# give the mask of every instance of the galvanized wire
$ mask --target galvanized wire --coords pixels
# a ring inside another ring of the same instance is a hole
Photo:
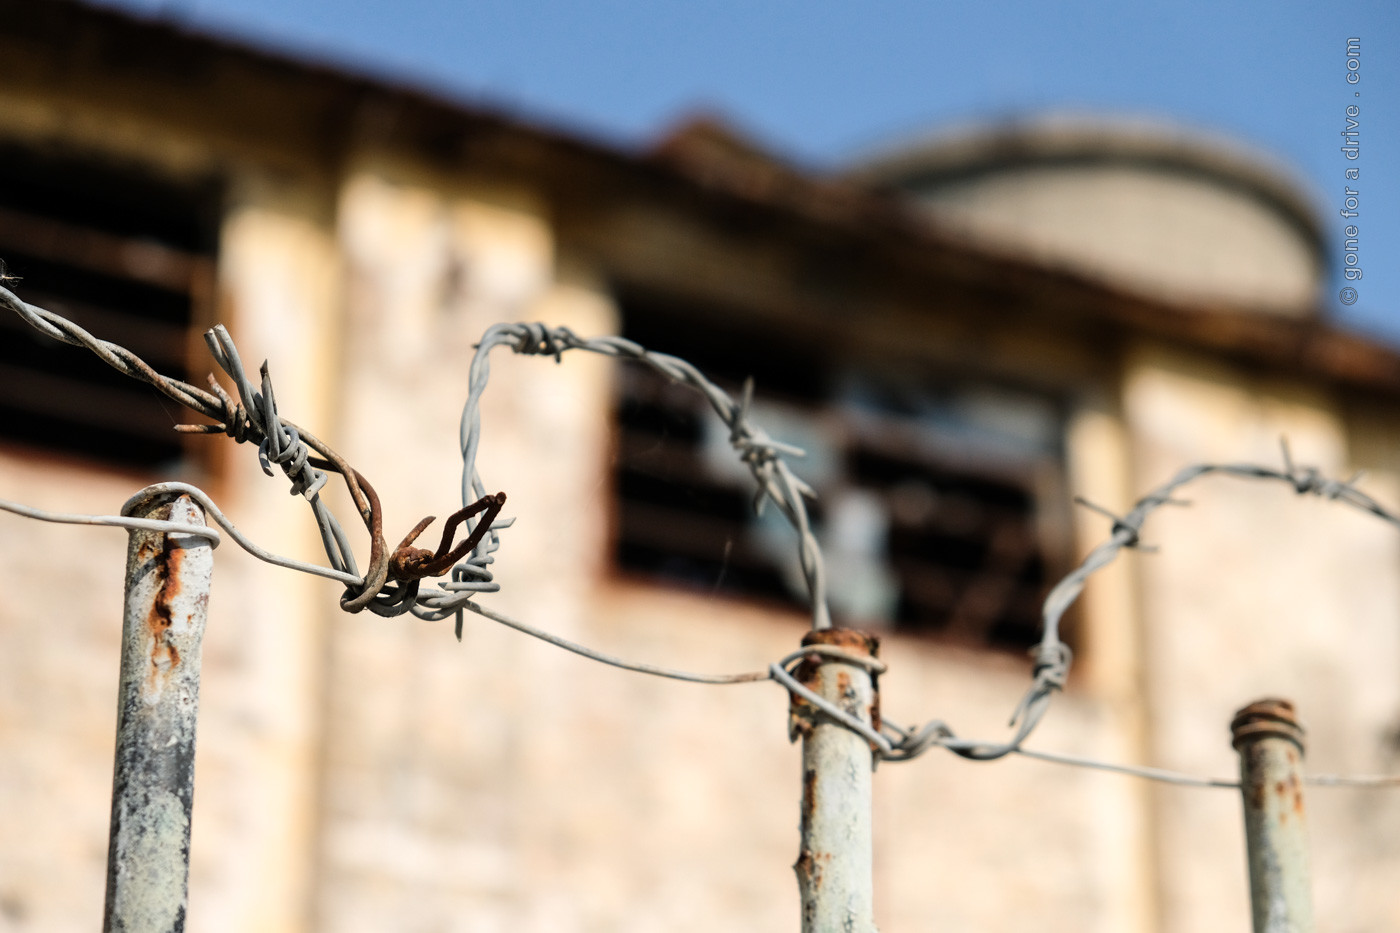
[[[123,515],[100,515],[53,512],[6,500],[0,500],[0,511],[6,511],[28,518],[47,522],[118,527],[130,530],[147,530],[170,534],[176,533],[194,535],[207,539],[212,547],[217,547],[222,539],[218,530],[212,527],[191,525],[175,522],[139,518]]]
[[[1112,519],[1110,536],[1049,591],[1042,606],[1042,636],[1033,652],[1031,683],[1010,717],[1011,737],[1000,743],[959,738],[942,719],[909,730],[884,721],[879,731],[861,722],[797,682],[791,669],[805,657],[836,656],[850,663],[883,664],[827,646],[809,646],[769,665],[767,670],[733,674],[701,674],[624,660],[583,646],[472,603],[474,595],[499,590],[489,568],[509,520],[494,522],[471,553],[452,568],[450,582],[422,592],[417,581],[389,580],[379,504],[371,485],[329,446],[279,415],[266,364],[262,366],[260,388],[254,387],[227,332],[220,325],[205,335],[214,359],[235,384],[240,400],[234,401],[211,376],[209,392],[160,374],[126,348],[97,338],[53,312],[26,303],[0,285],[0,301],[50,338],[89,349],[110,365],[218,423],[179,426],[190,433],[224,433],[238,441],[257,442],[261,466],[270,476],[275,462],[292,482],[291,493],[308,498],[331,565],[330,569],[274,555],[245,538],[201,490],[178,482],[158,488],[190,494],[248,553],[273,564],[333,579],[348,587],[340,603],[348,612],[367,608],[380,615],[412,614],[433,621],[455,616],[460,639],[464,608],[595,661],[651,675],[702,683],[723,684],[772,680],[866,738],[881,759],[909,760],[936,746],[972,760],[994,760],[1013,753],[1058,763],[1116,771],[1150,779],[1210,787],[1239,786],[1231,782],[1030,750],[1023,747],[1067,678],[1073,654],[1059,637],[1059,623],[1093,574],[1110,564],[1124,549],[1141,548],[1140,532],[1147,517],[1162,505],[1183,505],[1173,494],[1187,484],[1211,474],[1287,483],[1297,493],[1339,501],[1400,527],[1400,518],[1354,486],[1360,474],[1342,482],[1294,464],[1285,443],[1282,470],[1249,464],[1202,464],[1188,467],[1142,498],[1124,515],[1078,500]],[[795,528],[798,558],[808,587],[814,631],[831,627],[822,556],[803,501],[816,495],[788,466],[783,456],[802,456],[801,449],[778,442],[749,420],[754,385],[749,381],[738,402],[683,359],[651,351],[623,337],[580,338],[567,328],[521,323],[493,325],[484,334],[469,368],[469,391],[460,421],[463,505],[487,497],[475,463],[481,440],[480,403],[489,378],[489,351],[504,345],[521,354],[561,357],[564,351],[576,349],[639,362],[702,393],[730,431],[730,442],[756,480],[755,511],[771,499]],[[327,481],[325,469],[341,473],[372,539],[369,572],[361,576],[342,528],[318,495]],[[127,517],[65,515],[0,501],[0,509],[42,520],[114,525],[199,534],[217,544],[218,532],[171,523],[149,523]],[[1310,781],[1321,786],[1386,786],[1400,783],[1400,777],[1318,776]]]
[[[291,482],[291,494],[305,497],[311,508],[331,568],[313,571],[348,584],[340,606],[351,613],[365,609],[389,617],[412,611],[424,619],[439,619],[455,613],[474,594],[498,590],[487,567],[498,544],[495,529],[454,572],[443,589],[420,593],[418,580],[390,578],[392,556],[384,540],[382,511],[376,493],[367,480],[326,443],[279,414],[267,363],[262,364],[259,385],[254,385],[228,332],[219,324],[204,335],[215,364],[234,382],[236,399],[210,375],[208,391],[161,374],[130,350],[95,336],[60,315],[24,301],[7,288],[0,286],[0,302],[44,335],[64,343],[86,348],[121,373],[149,384],[173,400],[216,422],[208,425],[180,425],[175,429],[185,433],[226,434],[236,441],[256,443],[260,465],[269,476],[276,464]],[[369,567],[362,576],[344,529],[320,495],[327,481],[326,470],[340,473],[370,537]],[[450,608],[438,605],[450,599]]]
[[[223,541],[218,528],[222,528],[240,547],[259,560],[288,569],[323,577],[351,586],[361,586],[364,580],[360,576],[275,554],[259,546],[240,531],[204,491],[190,484],[178,482],[166,482],[147,487],[125,504],[120,515],[101,515],[58,513],[0,499],[0,509],[29,518],[49,522],[106,526],[155,531],[167,534],[178,533],[195,535],[208,539],[214,548]],[[135,518],[125,513],[134,503],[151,495],[162,493],[188,495],[202,506],[208,516],[218,527],[188,525],[176,522]]]
[[[1104,762],[1084,757],[1024,748],[1016,749],[1016,755],[1052,763],[1125,775],[1163,783],[1190,787],[1239,789],[1241,783],[1235,779],[1221,779],[1198,776],[1166,769]]]
[[[475,466],[481,437],[480,404],[490,374],[489,353],[502,345],[520,354],[553,356],[559,363],[565,350],[583,350],[609,357],[634,360],[649,366],[676,383],[688,385],[701,393],[730,431],[729,440],[742,462],[749,467],[758,486],[752,505],[758,514],[771,499],[797,531],[799,560],[809,593],[813,630],[831,627],[821,550],[810,526],[804,499],[816,497],[812,488],[794,475],[782,456],[803,457],[802,449],[777,442],[749,420],[753,389],[752,380],[747,383],[738,402],[688,362],[675,356],[650,351],[633,341],[613,336],[582,339],[566,327],[552,327],[539,323],[502,323],[489,327],[478,344],[469,371],[469,393],[462,414],[459,437],[463,457],[462,496],[464,504],[485,494],[485,487]],[[445,611],[458,605],[451,596],[437,604]],[[462,567],[465,576],[476,572]]]
[[[1192,787],[1240,789],[1240,780],[1203,777],[1166,769],[1110,763],[1084,757],[1020,748],[1015,752],[1022,756],[1048,762],[1121,774],[1175,785]],[[1303,784],[1326,788],[1364,788],[1377,789],[1400,786],[1400,775],[1339,775],[1320,774],[1303,776]]]
[[[1400,519],[1353,486],[1359,475],[1343,482],[1327,478],[1314,469],[1295,466],[1285,443],[1283,470],[1246,464],[1196,465],[1182,470],[1167,483],[1142,498],[1122,518],[1090,503],[1083,503],[1113,519],[1110,537],[1049,591],[1042,606],[1042,636],[1033,652],[1031,684],[1009,718],[1013,734],[1007,741],[989,742],[959,738],[943,720],[935,720],[918,729],[904,730],[891,726],[878,732],[799,684],[789,669],[803,651],[769,666],[768,676],[869,740],[878,755],[887,760],[908,760],[936,746],[973,760],[993,760],[1015,752],[1067,763],[1086,763],[1063,756],[1025,752],[1022,746],[1046,714],[1053,695],[1065,685],[1073,655],[1059,635],[1062,616],[1077,599],[1091,575],[1109,565],[1125,548],[1140,548],[1140,531],[1148,515],[1165,504],[1184,504],[1171,496],[1177,489],[1211,473],[1286,482],[1300,495],[1311,494],[1338,500],[1400,526]],[[520,354],[553,356],[560,363],[564,351],[576,349],[645,363],[672,380],[700,391],[730,431],[730,441],[757,481],[756,510],[772,498],[793,526],[798,538],[798,553],[812,605],[813,629],[829,628],[821,551],[809,524],[804,499],[816,494],[790,471],[782,455],[801,456],[802,450],[775,441],[748,420],[753,388],[751,380],[738,403],[685,360],[648,350],[632,341],[617,337],[581,338],[565,327],[519,323],[494,325],[484,333],[469,370],[469,394],[463,410],[459,435],[463,456],[462,495],[464,504],[486,493],[475,464],[481,435],[480,404],[489,376],[489,352],[503,345]],[[1148,778],[1226,787],[1212,778],[1174,777],[1161,769],[1105,765]],[[630,666],[570,644],[567,649],[624,667]],[[741,682],[760,679],[752,673],[706,682]],[[454,604],[450,597],[438,603],[443,612]],[[529,628],[512,620],[506,623],[525,631]],[[697,679],[706,675],[684,675],[682,679]],[[492,533],[492,550],[499,545]],[[552,640],[536,630],[529,633]]]
[[[987,756],[965,755],[964,750],[987,744],[958,739],[944,721],[934,720],[919,729],[904,729],[883,717],[879,732],[801,684],[793,675],[793,668],[804,659],[825,657],[863,666],[875,673],[884,673],[888,666],[874,658],[823,645],[806,646],[771,664],[767,670],[727,674],[705,674],[629,661],[571,641],[477,604],[468,602],[466,608],[496,622],[586,658],[618,668],[669,679],[706,684],[735,684],[771,680],[807,701],[831,718],[865,737],[878,757],[890,761],[906,761],[936,746],[969,758],[989,761]],[[1011,754],[1056,764],[1108,772],[1186,787],[1239,789],[1239,780],[1204,777],[1167,769],[1107,762],[1085,757],[1016,746]],[[1305,777],[1305,783],[1318,787],[1379,788],[1400,786],[1400,776],[1344,776],[1323,774]]]
[[[735,684],[772,680],[807,699],[831,716],[869,739],[884,760],[906,760],[935,745],[954,750],[951,731],[939,720],[919,730],[903,729],[886,719],[881,723],[886,734],[878,734],[796,681],[788,669],[806,657],[826,657],[865,666],[874,673],[885,673],[888,665],[867,656],[853,654],[832,646],[812,645],[791,653],[765,670],[728,674],[704,674],[632,661],[592,649],[472,602],[465,607],[484,617],[578,655],[614,667],[664,678],[703,684]],[[106,526],[156,531],[167,534],[189,534],[206,538],[214,548],[223,541],[218,528],[226,530],[236,543],[258,559],[281,567],[324,577],[355,587],[363,582],[361,578],[268,552],[247,538],[202,490],[189,484],[174,482],[151,485],[127,503],[154,493],[181,493],[195,498],[217,526],[199,526],[120,515],[97,515],[54,512],[0,499],[0,510],[47,522]],[[1239,780],[1206,778],[1166,769],[1111,763],[1083,757],[1017,747],[1014,753],[1036,760],[1127,775],[1182,786],[1239,789]],[[1368,775],[1308,775],[1304,783],[1321,787],[1380,788],[1400,786],[1400,776]]]
[[[489,609],[475,602],[465,604],[466,608],[496,622],[586,658],[614,667],[664,678],[703,684],[728,684],[754,682],[768,680],[771,676],[767,670],[733,674],[704,674],[630,661],[592,649]]]
[[[389,557],[382,533],[382,519],[374,489],[327,444],[279,415],[266,362],[261,368],[260,389],[252,384],[228,332],[220,324],[206,333],[204,338],[216,363],[235,383],[237,402],[210,375],[208,391],[161,374],[127,348],[96,337],[60,315],[25,302],[7,288],[0,286],[0,304],[17,313],[26,322],[53,340],[86,348],[121,373],[149,384],[168,397],[217,423],[208,425],[180,425],[176,429],[188,433],[224,433],[236,441],[257,443],[260,464],[269,476],[275,462],[292,483],[291,494],[304,496],[312,509],[331,568],[345,578],[362,580],[358,587],[348,590],[340,602],[348,612],[367,608],[386,615],[398,612],[393,592],[384,595]],[[370,568],[361,578],[345,532],[319,495],[327,480],[325,469],[340,473],[371,538]],[[309,449],[314,450],[324,459],[311,458]]]
[[[553,356],[558,363],[565,351],[577,349],[646,364],[672,381],[699,390],[729,430],[729,438],[741,461],[748,465],[758,486],[753,505],[757,513],[771,499],[796,530],[798,558],[807,585],[814,631],[831,627],[821,550],[810,524],[804,499],[816,497],[813,489],[793,474],[783,456],[803,456],[801,449],[776,441],[748,419],[753,395],[753,381],[748,381],[738,402],[686,360],[649,350],[623,337],[581,338],[565,327],[517,323],[492,325],[483,335],[469,370],[469,391],[462,415],[459,438],[463,457],[462,494],[464,503],[485,494],[485,487],[475,465],[481,437],[480,404],[489,376],[489,352],[502,345],[520,354]],[[1009,753],[1029,736],[1045,713],[1052,694],[1063,686],[1072,655],[1058,636],[1058,621],[1073,596],[1061,608],[1047,611],[1045,633],[1037,649],[1030,689],[1011,718],[1017,730],[1011,741],[1002,744],[971,742],[941,735],[937,729],[892,739],[878,733],[803,688],[781,663],[770,665],[769,676],[865,736],[883,757],[894,759],[914,757],[934,741],[968,758],[994,758]],[[444,612],[455,604],[451,596],[436,604]]]
[[[1080,595],[1090,576],[1112,563],[1124,549],[1141,548],[1141,531],[1148,516],[1163,506],[1189,504],[1173,496],[1179,489],[1205,476],[1220,475],[1285,483],[1298,495],[1312,495],[1343,503],[1400,527],[1400,518],[1354,486],[1362,474],[1343,481],[1328,478],[1315,468],[1295,465],[1285,441],[1282,445],[1282,470],[1253,464],[1199,464],[1184,468],[1165,483],[1141,498],[1122,517],[1092,503],[1076,500],[1112,520],[1109,538],[1091,551],[1082,563],[1051,588],[1042,605],[1042,640],[1036,645],[1031,685],[1010,719],[1016,730],[1010,740],[998,744],[959,739],[945,723],[936,720],[917,730],[900,730],[892,738],[892,752],[885,757],[912,758],[935,745],[970,759],[990,760],[1018,751],[1047,710],[1051,696],[1064,685],[1072,655],[1059,637],[1059,624],[1064,614]]]

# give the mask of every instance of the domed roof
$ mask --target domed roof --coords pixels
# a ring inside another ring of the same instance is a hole
[[[1191,304],[1223,304],[1298,316],[1314,313],[1325,264],[1323,230],[1307,190],[1279,160],[1226,138],[1155,121],[1073,117],[1054,117],[966,128],[900,147],[867,161],[849,173],[849,178],[871,186],[908,193],[927,207],[934,223],[992,248],[1015,251],[1048,263]]]

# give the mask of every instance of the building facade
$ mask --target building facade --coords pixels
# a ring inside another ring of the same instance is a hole
[[[999,739],[1027,681],[1043,593],[1110,532],[1107,518],[1072,506],[1074,495],[1117,511],[1193,462],[1280,463],[1279,440],[1331,478],[1365,470],[1367,492],[1400,504],[1400,355],[1329,322],[1317,295],[1326,253],[1304,193],[1266,161],[1200,135],[1112,123],[1044,123],[973,133],[892,155],[839,178],[811,177],[772,159],[714,121],[688,123],[646,152],[621,151],[483,110],[98,8],[56,1],[10,12],[0,44],[0,247],[20,294],[198,385],[212,367],[200,333],[222,321],[251,365],[266,357],[283,414],[334,445],[379,490],[391,544],[422,518],[460,505],[459,423],[475,342],[496,321],[543,321],[685,357],[736,394],[754,377],[753,421],[808,453],[792,465],[818,491],[811,512],[830,565],[833,614],[882,635],[881,709],[901,725],[943,718],[961,735]],[[461,645],[445,623],[342,613],[335,584],[266,565],[226,544],[216,554],[202,690],[188,929],[217,931],[794,929],[800,776],[781,688],[680,684],[609,669],[470,615]],[[1218,478],[1188,490],[1193,506],[1154,514],[1143,536],[1160,552],[1128,555],[1096,577],[1066,622],[1076,664],[1031,748],[1227,777],[1235,767],[1227,729],[1234,710],[1266,694],[1298,703],[1316,772],[1392,771],[1400,696],[1400,554],[1391,527],[1277,484]],[[489,606],[567,638],[631,659],[712,672],[760,669],[796,648],[807,627],[789,530],[749,509],[753,488],[699,396],[637,367],[573,351],[558,361],[498,354],[482,407],[481,477],[510,496]],[[974,763],[937,751],[875,773],[877,916],[882,930],[1224,931],[1247,922],[1247,883],[1238,796],[1016,758]],[[0,517],[0,931],[89,929],[102,910],[125,541],[118,532]],[[87,355],[0,319],[0,497],[58,511],[109,514],[146,483],[181,478],[203,486],[249,537],[277,553],[318,560],[320,540],[303,506],[228,437],[175,435],[186,414]],[[1387,792],[1310,790],[1316,909],[1334,931],[1387,929],[1400,920],[1388,890],[1400,804]]]

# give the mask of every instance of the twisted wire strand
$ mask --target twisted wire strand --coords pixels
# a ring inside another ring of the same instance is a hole
[[[729,440],[742,462],[748,466],[758,486],[752,505],[758,514],[771,500],[797,530],[799,560],[809,593],[813,630],[832,626],[826,596],[825,574],[821,550],[811,529],[804,499],[815,498],[815,492],[792,472],[782,457],[804,455],[802,449],[777,442],[749,420],[753,388],[750,380],[738,402],[684,359],[651,351],[628,339],[610,336],[582,339],[566,327],[551,327],[538,323],[502,323],[489,327],[479,342],[469,370],[469,393],[463,408],[459,436],[463,459],[462,492],[464,504],[486,493],[475,464],[481,436],[480,402],[490,375],[489,353],[504,345],[519,354],[553,356],[558,363],[566,350],[582,350],[610,357],[638,361],[661,373],[673,382],[686,385],[700,392],[729,430]],[[462,607],[470,593],[439,598],[434,607],[443,612]],[[483,542],[486,555],[499,546],[494,526],[487,542]],[[481,571],[460,566],[468,576]]]
[[[86,348],[116,370],[151,386],[178,403],[216,423],[207,425],[177,425],[183,433],[224,433],[236,441],[256,443],[263,471],[272,476],[271,464],[276,463],[292,483],[291,494],[304,496],[310,505],[331,567],[346,579],[361,580],[357,589],[348,590],[340,603],[348,612],[376,606],[387,577],[388,552],[384,544],[378,500],[371,486],[328,445],[278,414],[266,362],[261,369],[261,392],[250,382],[234,343],[221,324],[206,333],[204,338],[217,365],[233,380],[239,398],[236,402],[210,374],[208,391],[161,374],[128,349],[97,337],[60,315],[24,301],[7,288],[0,286],[0,303],[45,335],[62,343]],[[319,497],[327,481],[326,468],[341,474],[372,541],[368,575],[360,576],[347,537],[336,518]],[[313,449],[325,459],[311,458],[308,448]]]
[[[203,425],[176,425],[177,432],[201,434],[225,434],[237,442],[255,443],[261,467],[270,476],[276,464],[291,482],[291,494],[304,496],[311,508],[331,569],[312,571],[347,584],[339,604],[348,612],[366,609],[383,617],[413,612],[426,619],[446,618],[477,592],[498,590],[487,568],[498,542],[495,530],[452,575],[452,581],[442,589],[420,594],[420,581],[389,581],[390,553],[384,540],[382,510],[376,493],[368,481],[324,441],[279,414],[266,361],[260,369],[260,384],[255,387],[227,330],[218,324],[203,336],[216,365],[232,380],[238,398],[231,396],[211,374],[207,390],[161,374],[128,349],[97,337],[61,315],[23,301],[9,289],[0,285],[0,302],[44,335],[65,344],[86,348],[116,370],[150,385],[178,403],[216,423]],[[369,567],[364,575],[359,572],[347,534],[320,495],[327,482],[326,470],[340,474],[370,537]],[[452,609],[440,610],[436,604],[445,598],[454,600]]]
[[[377,495],[367,481],[324,442],[279,415],[266,363],[262,366],[260,390],[254,387],[226,330],[218,325],[204,336],[215,361],[234,382],[240,398],[235,402],[211,375],[209,392],[160,374],[126,348],[97,338],[61,316],[25,302],[0,285],[0,302],[50,338],[89,350],[119,371],[148,384],[216,424],[178,426],[187,433],[224,433],[239,442],[257,442],[260,464],[270,476],[276,463],[292,483],[291,492],[310,502],[331,568],[274,555],[247,539],[201,489],[184,483],[162,483],[149,490],[188,493],[245,551],[269,563],[344,583],[343,609],[391,616],[409,612],[428,621],[454,616],[460,640],[465,609],[595,661],[650,675],[709,684],[774,681],[866,739],[884,760],[909,760],[936,746],[968,759],[988,761],[1012,754],[1192,786],[1239,787],[1232,782],[1031,750],[1023,747],[1067,678],[1073,654],[1059,637],[1059,623],[1092,575],[1110,564],[1125,549],[1143,549],[1140,532],[1147,517],[1163,505],[1185,505],[1173,492],[1211,474],[1287,483],[1297,493],[1338,501],[1400,527],[1400,518],[1354,486],[1361,474],[1344,481],[1330,479],[1314,468],[1295,465],[1285,441],[1282,470],[1250,464],[1200,464],[1186,467],[1119,516],[1093,503],[1075,500],[1112,519],[1110,536],[1049,591],[1042,606],[1043,635],[1033,652],[1032,682],[1011,715],[1012,738],[1000,743],[961,739],[940,719],[906,730],[887,721],[876,731],[798,683],[790,668],[811,654],[841,657],[840,649],[807,647],[759,671],[736,674],[701,674],[628,661],[580,645],[470,602],[477,593],[499,591],[489,568],[510,519],[494,523],[473,552],[452,569],[451,581],[424,593],[417,580],[387,582],[387,556]],[[572,348],[645,363],[672,380],[700,391],[730,431],[730,442],[756,480],[755,511],[772,500],[797,531],[799,558],[811,600],[813,630],[831,627],[822,557],[803,501],[816,493],[793,473],[782,457],[803,455],[800,449],[775,441],[748,419],[754,389],[750,380],[738,402],[683,359],[650,351],[623,337],[580,338],[567,328],[518,323],[494,325],[485,332],[473,358],[459,436],[463,459],[463,505],[486,494],[475,464],[480,442],[480,401],[488,380],[490,350],[506,345],[519,354],[561,356]],[[370,570],[361,576],[341,525],[319,497],[327,481],[325,469],[340,473],[371,536]],[[216,546],[221,538],[213,528],[131,518],[55,513],[1,500],[0,509],[44,521],[117,526],[200,535]],[[1308,781],[1319,786],[1380,787],[1400,784],[1400,776],[1318,776]],[[844,658],[869,667],[869,659]]]
[[[771,499],[793,526],[798,538],[798,554],[810,598],[814,631],[831,627],[822,555],[808,518],[804,499],[816,497],[812,488],[794,475],[783,456],[801,456],[802,450],[776,441],[748,419],[754,393],[751,379],[738,402],[684,359],[648,350],[633,341],[618,337],[581,338],[569,329],[537,323],[494,324],[482,336],[469,370],[469,391],[462,415],[459,437],[463,458],[462,491],[464,503],[485,493],[475,463],[480,444],[480,402],[489,378],[489,353],[505,345],[518,354],[552,356],[560,363],[563,352],[576,349],[644,363],[672,381],[699,390],[730,431],[730,442],[756,480],[755,512]],[[1006,743],[972,742],[938,734],[939,744],[965,757],[988,760],[1011,753],[1033,732],[1047,711],[1053,694],[1064,686],[1071,660],[1071,651],[1058,637],[1058,621],[1074,596],[1062,605],[1048,608],[1043,637],[1036,650],[1031,686],[1011,716],[1014,736]],[[931,745],[938,729],[892,739],[878,733],[807,691],[780,663],[769,668],[769,676],[866,737],[882,756],[894,759],[912,758]],[[457,609],[459,638],[461,629],[460,610],[471,594],[436,597],[432,605],[437,613]]]
[[[1022,744],[1047,711],[1052,694],[1063,687],[1073,655],[1058,637],[1061,618],[1082,592],[1090,576],[1112,563],[1124,549],[1143,549],[1140,533],[1148,516],[1165,505],[1183,506],[1190,504],[1173,496],[1179,489],[1207,476],[1218,475],[1285,483],[1298,495],[1310,495],[1342,503],[1400,528],[1400,518],[1354,486],[1362,473],[1344,481],[1328,478],[1315,468],[1296,465],[1285,440],[1281,442],[1283,466],[1279,469],[1253,464],[1198,464],[1183,468],[1168,481],[1140,498],[1128,512],[1121,516],[1081,499],[1075,501],[1112,519],[1109,538],[1091,551],[1084,560],[1049,591],[1042,605],[1042,639],[1036,648],[1031,685],[1013,714],[1011,724],[1017,727],[1012,739],[1003,743],[982,743],[959,739],[939,720],[919,730],[896,734],[893,749],[902,757],[914,757],[936,744],[966,758],[989,760],[1022,751]]]

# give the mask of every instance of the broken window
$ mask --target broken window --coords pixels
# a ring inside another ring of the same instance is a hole
[[[803,447],[807,454],[789,465],[820,494],[808,507],[826,559],[830,605],[838,623],[936,633],[961,642],[1019,649],[1039,639],[1039,602],[1063,567],[1068,534],[1063,506],[1062,413],[1052,397],[972,375],[940,379],[862,361],[773,334],[713,326],[657,302],[623,299],[624,335],[646,347],[684,357],[736,396],[748,374],[757,381],[752,420],[777,440]],[[752,514],[753,479],[729,447],[727,430],[698,393],[640,365],[618,367],[615,558],[621,569],[716,593],[805,604],[805,588],[796,557],[795,534],[771,503],[761,518]]]
[[[96,336],[125,346],[164,374],[186,380],[192,322],[211,294],[218,203],[211,186],[183,186],[134,169],[54,151],[0,147],[0,258],[20,281],[11,287],[24,300],[62,315]],[[0,441],[94,458],[126,467],[151,468],[181,458],[183,444],[171,427],[187,419],[180,406],[106,365],[89,351],[46,338],[13,313],[0,314]]]

